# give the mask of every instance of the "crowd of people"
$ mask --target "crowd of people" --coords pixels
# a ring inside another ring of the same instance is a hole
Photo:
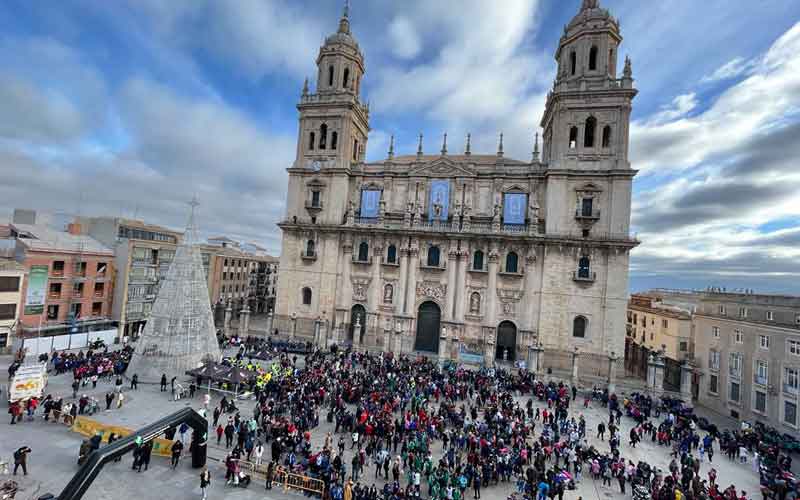
[[[578,394],[578,389],[560,382],[545,383],[526,370],[470,369],[455,365],[441,366],[430,359],[336,350],[309,352],[302,362],[287,344],[283,350],[270,340],[246,338],[226,364],[252,369],[260,375],[242,383],[254,400],[252,410],[237,407],[236,397],[224,396],[209,414],[209,439],[225,450],[225,482],[233,486],[247,486],[255,479],[248,474],[255,468],[266,473],[268,489],[278,473],[293,473],[321,481],[324,497],[335,500],[401,500],[419,498],[450,500],[480,499],[482,490],[495,487],[515,498],[530,500],[560,499],[590,478],[639,500],[745,500],[759,493],[774,500],[796,499],[798,486],[791,473],[791,459],[765,444],[749,429],[721,432],[702,432],[687,409],[670,400],[655,401],[648,395],[617,396],[597,388]],[[116,353],[58,354],[50,360],[56,373],[70,371],[79,385],[94,381],[94,376],[118,380],[130,356],[129,348]],[[716,449],[738,463],[744,456],[760,476],[761,492],[749,492],[719,482],[714,464]],[[671,460],[667,466],[633,459],[633,449],[644,440],[663,447]],[[64,401],[47,398],[40,405],[37,401],[30,413],[43,405],[45,418],[65,412]],[[584,412],[590,406],[603,408],[608,417],[589,430]],[[265,369],[247,356],[267,348],[277,355]],[[92,406],[83,397],[68,407],[73,417]],[[173,454],[172,467],[177,467],[184,441],[182,432]],[[201,480],[206,490],[213,474],[204,468]],[[137,470],[149,463],[140,452],[134,463]],[[622,418],[629,419],[630,430],[622,436]],[[321,418],[332,428],[328,433],[319,429]],[[122,398],[122,390],[109,392]]]

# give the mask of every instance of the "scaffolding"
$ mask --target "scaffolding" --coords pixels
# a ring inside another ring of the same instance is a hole
[[[198,234],[195,218],[195,210],[199,203],[193,198],[188,223],[183,241],[179,244],[166,276],[162,282],[148,320],[137,344],[127,373],[129,377],[136,373],[142,382],[158,382],[164,374],[169,381],[172,377],[183,377],[186,371],[196,368],[208,361],[219,362],[220,354],[210,302],[206,275],[203,265],[200,251],[197,246]]]

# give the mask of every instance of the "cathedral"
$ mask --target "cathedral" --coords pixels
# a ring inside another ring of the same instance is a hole
[[[306,80],[298,106],[299,126],[295,163],[289,168],[286,214],[281,222],[282,248],[274,327],[298,337],[312,338],[320,345],[349,345],[359,349],[430,355],[446,360],[490,366],[512,364],[539,371],[580,373],[610,380],[614,375],[617,357],[624,353],[630,251],[639,243],[629,233],[633,171],[628,161],[630,108],[635,95],[630,61],[626,59],[620,75],[617,64],[621,37],[618,21],[594,0],[584,0],[580,10],[565,28],[555,54],[558,70],[541,119],[542,145],[532,137],[532,156],[523,160],[505,156],[501,134],[496,153],[472,152],[468,135],[462,152],[448,151],[446,134],[438,153],[425,152],[421,135],[417,151],[400,155],[391,143],[385,160],[366,162],[365,154],[370,128],[370,110],[359,95],[366,64],[345,9],[336,32],[327,37],[317,56],[318,75],[313,92]]]

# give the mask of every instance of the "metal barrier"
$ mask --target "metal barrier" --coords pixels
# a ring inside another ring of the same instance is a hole
[[[300,474],[289,472],[284,466],[278,466],[274,469],[272,480],[273,486],[281,486],[286,493],[291,489],[317,494],[322,497],[325,490],[325,483],[321,480]],[[257,474],[266,478],[268,464],[263,463],[259,464],[240,459],[239,462],[240,467],[253,475]]]

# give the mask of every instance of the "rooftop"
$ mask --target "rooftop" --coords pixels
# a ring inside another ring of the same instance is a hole
[[[5,271],[14,271],[23,272],[25,271],[25,267],[17,262],[13,259],[0,257],[0,272]]]
[[[101,255],[113,256],[113,251],[91,237],[84,235],[75,235],[65,232],[57,231],[46,226],[22,224],[11,224],[11,228],[19,235],[17,241],[34,251],[49,252],[94,254]]]

